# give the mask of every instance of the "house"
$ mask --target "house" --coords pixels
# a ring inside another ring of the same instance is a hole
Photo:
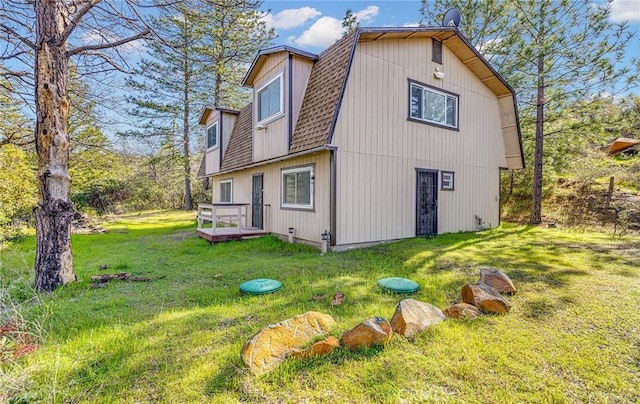
[[[253,90],[253,102],[238,111],[210,108],[204,110],[199,122],[206,127],[207,148],[198,177],[212,179],[214,207],[227,205],[238,209],[233,214],[220,217],[235,217],[245,225],[285,237],[291,233],[296,241],[320,245],[322,232],[328,231],[330,247],[336,250],[411,237],[495,227],[500,222],[500,170],[524,168],[520,131],[514,91],[454,27],[360,28],[340,40],[318,56],[283,45],[258,52],[242,83]]]

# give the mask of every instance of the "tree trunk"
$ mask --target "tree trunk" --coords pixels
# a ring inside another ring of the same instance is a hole
[[[544,81],[541,77],[538,82],[537,96],[536,117],[535,142],[535,158],[533,183],[532,206],[530,221],[530,224],[540,224],[542,220],[541,212],[542,190],[543,164],[543,144],[544,112],[544,87],[540,83]],[[539,58],[543,61],[542,57]]]
[[[59,286],[75,280],[71,247],[70,226],[74,213],[74,208],[70,198],[70,187],[71,181],[68,171],[69,141],[67,130],[69,111],[69,102],[67,94],[68,58],[66,54],[67,43],[62,38],[66,17],[65,2],[53,1],[36,1],[35,5],[37,18],[36,23],[35,93],[36,101],[36,117],[35,134],[38,163],[39,196],[38,205],[34,210],[36,226],[36,239],[35,286],[37,291],[51,291]]]
[[[544,26],[541,26],[538,35],[538,41],[537,76],[538,80],[537,85],[536,117],[535,136],[535,157],[531,213],[529,224],[540,224],[542,220],[541,210],[542,194],[543,164],[543,146],[545,95],[545,65],[544,67],[545,60],[544,47],[545,35]],[[540,21],[544,21],[545,9],[545,2],[540,2]]]
[[[189,108],[190,76],[190,66],[188,54],[185,58],[184,97],[183,129],[183,143],[184,173],[185,195],[185,210],[193,210],[193,202],[191,180],[190,153],[190,143],[189,134],[190,130],[189,123],[190,108]]]

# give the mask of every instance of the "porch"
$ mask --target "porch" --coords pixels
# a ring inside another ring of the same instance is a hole
[[[261,236],[269,233],[265,230],[248,226],[246,222],[248,203],[217,203],[213,204],[198,204],[197,221],[198,225],[197,230],[198,236],[207,240],[211,243],[225,241],[243,239]]]

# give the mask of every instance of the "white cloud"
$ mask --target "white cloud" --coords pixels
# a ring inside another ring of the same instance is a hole
[[[342,25],[342,19],[338,19],[333,17],[325,16],[316,20],[310,28],[306,30],[297,38],[290,37],[289,40],[298,46],[325,47],[332,45],[337,40],[341,38],[344,32]],[[379,13],[379,6],[369,6],[359,11],[353,13],[357,21],[362,24],[366,24],[373,21]]]
[[[324,16],[320,18],[308,29],[303,32],[301,36],[293,40],[294,43],[299,46],[326,47],[332,44],[342,36],[343,30],[341,20],[331,17]]]
[[[268,28],[273,28],[277,30],[281,29],[284,30],[299,27],[309,20],[319,16],[322,14],[317,9],[309,7],[301,7],[303,8],[291,9],[286,9],[281,11],[274,15],[270,13],[265,14],[262,18]]]
[[[611,4],[611,10],[610,19],[612,22],[619,23],[627,21],[631,22],[640,21],[640,0],[614,0]]]
[[[365,24],[372,21],[379,13],[379,7],[377,6],[369,6],[364,9],[354,13],[356,20],[362,24]]]
[[[420,23],[418,22],[408,22],[404,24],[403,23],[402,27],[420,27]]]

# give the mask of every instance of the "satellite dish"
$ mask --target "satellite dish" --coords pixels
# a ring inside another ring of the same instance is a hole
[[[455,8],[452,8],[447,11],[444,15],[442,22],[442,26],[447,27],[448,27],[452,26],[457,28],[459,26],[461,19],[461,15],[459,10]]]

